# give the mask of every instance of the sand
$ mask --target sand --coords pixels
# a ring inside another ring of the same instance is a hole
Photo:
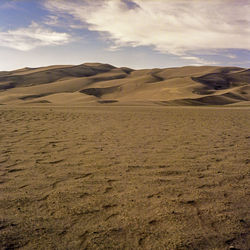
[[[250,97],[250,70],[236,67],[227,67],[203,66],[199,67],[189,66],[176,68],[154,69],[135,70],[123,67],[119,68],[107,64],[91,63],[87,63],[76,66],[64,65],[51,66],[38,68],[26,68],[18,70],[6,72],[0,72],[0,104],[7,105],[32,105],[36,104],[81,106],[111,103],[115,105],[150,105],[154,104],[167,105],[230,105],[234,104],[239,105],[249,105]]]
[[[205,107],[174,107],[154,106],[134,107],[124,106],[68,107],[8,106],[2,105],[0,109],[1,128],[0,133],[0,249],[188,249],[249,249],[250,231],[249,197],[250,131],[250,107],[229,107],[225,108]]]

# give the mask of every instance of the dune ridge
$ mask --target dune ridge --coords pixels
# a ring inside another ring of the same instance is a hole
[[[8,105],[40,103],[47,103],[56,105],[105,104],[119,105],[136,103],[168,105],[246,105],[250,100],[250,69],[233,67],[199,66],[201,67],[190,66],[175,68],[134,70],[126,67],[118,68],[108,64],[94,63],[87,63],[76,66],[68,65],[59,65],[37,68],[27,68],[11,71],[4,71],[0,72],[0,103]]]

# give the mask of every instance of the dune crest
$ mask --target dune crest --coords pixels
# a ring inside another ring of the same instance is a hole
[[[185,105],[243,105],[250,101],[250,70],[237,67],[226,67],[204,66],[199,67],[189,66],[177,68],[135,70],[125,67],[118,68],[108,64],[94,63],[87,63],[76,66],[68,65],[63,66],[59,65],[37,68],[25,68],[17,70],[0,72],[0,103],[14,105],[18,104],[46,103],[58,105],[101,104],[138,104]]]

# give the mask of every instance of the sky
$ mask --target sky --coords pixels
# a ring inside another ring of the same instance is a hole
[[[124,66],[136,69],[143,68],[159,68],[176,67],[190,65],[200,66],[205,65],[236,66],[250,68],[250,14],[250,0],[102,0],[0,0],[0,71],[9,70],[26,67],[37,67],[51,65],[62,65],[81,64],[87,62],[93,62],[108,63],[118,67]]]

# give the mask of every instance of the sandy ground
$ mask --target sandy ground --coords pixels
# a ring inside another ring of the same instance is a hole
[[[249,249],[250,231],[249,167],[250,161],[250,108],[174,107],[91,107],[84,108],[34,107],[15,107],[1,106],[0,111],[0,189],[0,249],[195,249]]]

